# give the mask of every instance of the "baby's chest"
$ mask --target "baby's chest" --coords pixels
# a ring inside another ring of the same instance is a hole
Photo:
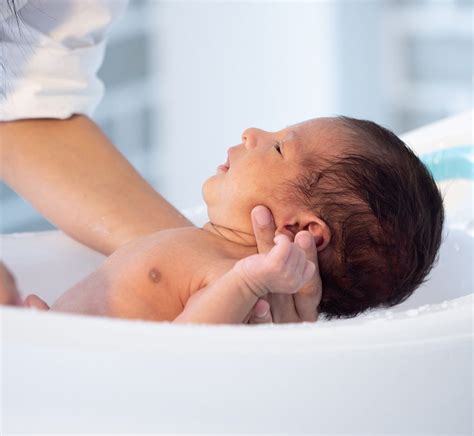
[[[194,243],[190,238],[179,240],[180,232],[173,238],[146,238],[127,247],[121,252],[115,253],[108,266],[108,277],[115,275],[115,284],[113,293],[114,309],[115,315],[132,318],[160,320],[173,320],[181,313],[191,295],[218,278],[232,267],[212,250],[207,249],[206,245],[198,241]]]
[[[181,258],[168,258],[166,262],[151,262],[142,272],[141,286],[136,289],[137,303],[142,314],[148,312],[153,319],[170,321],[176,318],[183,310],[191,296],[211,284],[229,270],[232,266],[215,260],[212,256],[205,256],[201,255],[199,259],[189,256],[185,261]]]
[[[174,249],[174,246],[152,235],[147,238],[143,238],[116,251],[105,263],[102,268],[102,273],[107,279],[107,302],[112,316],[139,319],[162,320],[172,320],[182,311],[184,306],[183,297],[188,293],[193,274],[193,270],[190,265],[183,250]]]
[[[136,311],[137,318],[172,321],[181,313],[186,303],[193,280],[193,269],[183,264],[179,258],[175,258],[169,257],[166,261],[152,260],[143,264],[139,269],[136,274],[132,274],[132,280],[128,281],[126,303],[128,312]],[[129,303],[133,301],[132,305]]]

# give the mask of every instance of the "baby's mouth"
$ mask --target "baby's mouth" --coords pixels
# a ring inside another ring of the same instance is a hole
[[[225,173],[229,170],[230,166],[229,156],[227,154],[227,159],[225,163],[218,166],[217,168],[217,172],[220,173]]]

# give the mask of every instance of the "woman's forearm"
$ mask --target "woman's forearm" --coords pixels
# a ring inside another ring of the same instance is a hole
[[[121,245],[139,236],[168,228],[193,225],[155,191],[139,174],[111,143],[94,122],[85,116],[76,115],[66,120],[41,119],[0,122],[0,172],[3,179],[9,186],[33,205],[49,220],[75,239],[105,254],[109,254]]]

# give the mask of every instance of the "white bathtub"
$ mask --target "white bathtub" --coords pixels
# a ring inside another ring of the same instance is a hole
[[[456,178],[451,175],[440,182],[446,197],[448,225],[439,261],[428,282],[404,303],[389,310],[381,310],[350,320],[322,321],[315,324],[255,326],[189,326],[107,319],[7,308],[1,308],[1,433],[116,433],[169,432],[236,433],[257,432],[299,434],[473,434],[472,362],[473,328],[473,248],[472,177]],[[51,303],[59,293],[100,264],[102,257],[58,232],[2,236],[2,257],[18,278],[20,287],[25,293],[36,292]],[[408,133],[404,138],[420,154],[431,157],[434,150],[446,150],[472,144],[472,112]],[[202,210],[189,211],[189,216],[199,225],[204,219]]]

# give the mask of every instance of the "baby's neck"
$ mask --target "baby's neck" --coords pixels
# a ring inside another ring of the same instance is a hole
[[[211,222],[207,222],[202,228],[216,237],[220,239],[237,245],[241,247],[244,247],[250,250],[256,250],[257,245],[256,240],[254,234],[250,234],[221,226],[215,224]]]

